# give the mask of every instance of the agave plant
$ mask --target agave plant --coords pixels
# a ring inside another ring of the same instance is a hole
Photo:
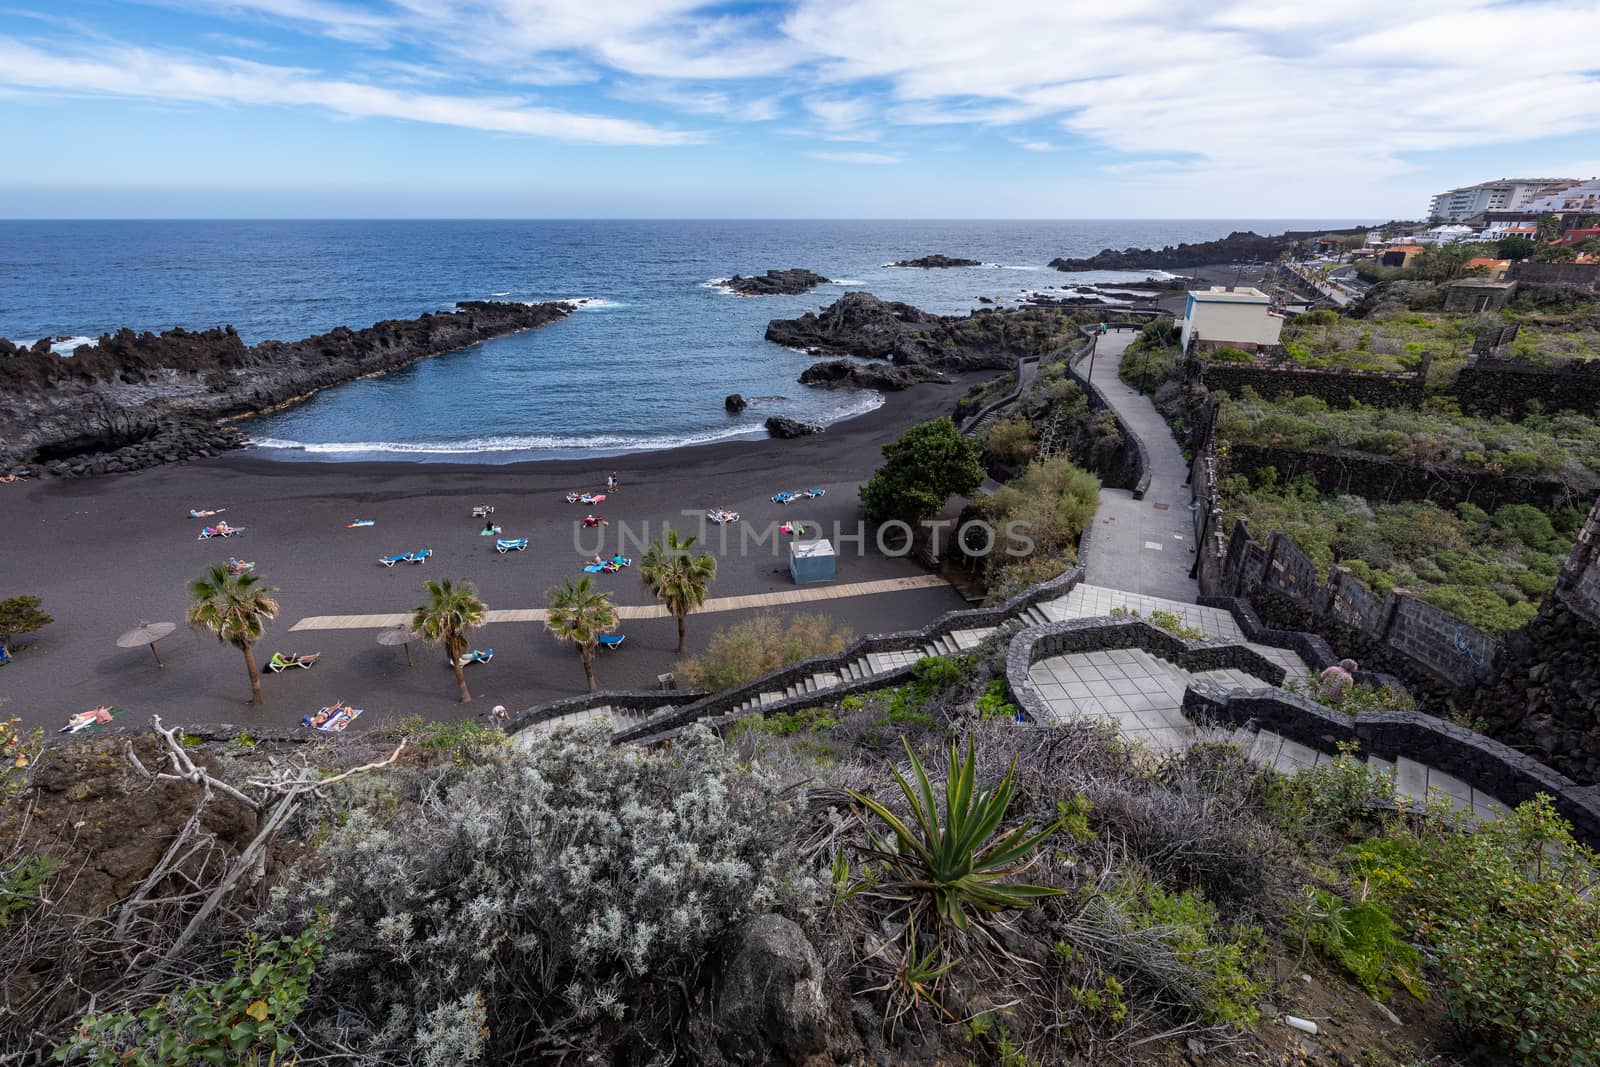
[[[1031,820],[1001,836],[997,835],[1012,798],[1016,782],[1015,758],[1001,782],[992,790],[975,791],[975,759],[970,738],[963,759],[954,740],[950,742],[943,813],[921,762],[902,737],[915,785],[891,765],[890,769],[911,807],[910,825],[872,797],[853,791],[848,792],[892,831],[892,841],[869,832],[872,853],[899,885],[891,887],[886,878],[883,891],[922,897],[919,907],[930,898],[937,917],[961,931],[968,927],[967,908],[989,912],[1026,907],[1039,898],[1062,894],[1065,890],[1010,881],[1032,865],[1036,848],[1061,826],[1058,820],[1033,833]]]

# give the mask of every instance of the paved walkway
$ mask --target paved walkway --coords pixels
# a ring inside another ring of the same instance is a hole
[[[927,588],[945,587],[948,583],[938,575],[915,575],[906,577],[832,586],[816,586],[752,595],[711,598],[695,614],[717,613],[842,598],[848,598]],[[409,624],[413,616],[411,612],[399,613],[305,617],[290,627],[290,631],[361,629],[379,629]],[[519,622],[544,622],[546,609],[504,609],[487,612],[486,623]],[[658,604],[634,606],[620,605],[615,608],[620,619],[649,619],[666,617],[666,609]]]
[[[1148,454],[1151,478],[1144,500],[1135,500],[1128,490],[1102,488],[1100,506],[1095,515],[1086,576],[1090,584],[1193,603],[1198,594],[1197,584],[1188,574],[1194,561],[1193,522],[1187,481],[1189,469],[1166,423],[1148,399],[1122,383],[1117,376],[1123,353],[1138,334],[1122,330],[1098,337],[1091,379],[1125,423],[1143,440]],[[1075,364],[1081,371],[1089,371],[1088,356]]]

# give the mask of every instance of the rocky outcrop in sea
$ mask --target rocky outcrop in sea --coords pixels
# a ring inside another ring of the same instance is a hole
[[[801,268],[792,268],[785,270],[769,270],[763,275],[746,277],[737,274],[722,283],[723,287],[741,296],[795,295],[807,292],[819,285],[830,284],[830,280],[809,270]]]
[[[824,428],[818,425],[807,423],[784,416],[774,415],[767,418],[764,423],[765,428],[772,437],[782,439],[790,439],[824,432]]]
[[[982,261],[953,257],[949,257],[942,254],[933,254],[914,259],[897,261],[887,265],[891,267],[906,268],[937,269],[963,267],[973,267],[982,266]]]
[[[0,338],[0,470],[72,476],[128,471],[238,447],[243,437],[231,420],[287,406],[329,386],[398,369],[415,361],[563,319],[572,309],[568,303],[523,304],[464,300],[453,311],[427,314],[413,320],[388,320],[358,331],[345,327],[299,341],[247,345],[230,326],[195,332],[179,328],[158,334],[123,329],[77,348],[69,359],[53,353],[45,340],[25,349]]]
[[[797,318],[771,320],[764,335],[769,341],[813,353],[883,359],[918,373],[1012,369],[1018,357],[1052,351],[1066,344],[1079,321],[1087,321],[1086,313],[1054,308],[980,309],[967,316],[935,316],[903,302],[884,301],[869,293],[850,292],[819,312],[809,312]]]

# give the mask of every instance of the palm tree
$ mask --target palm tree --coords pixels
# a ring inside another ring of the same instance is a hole
[[[691,556],[691,550],[698,538],[693,535],[680,537],[676,530],[668,528],[664,537],[653,542],[642,559],[640,569],[641,578],[645,586],[677,620],[678,636],[677,653],[681,656],[685,650],[686,615],[705,603],[710,584],[716,573],[716,559],[708,553]]]
[[[187,614],[187,624],[214,632],[220,642],[230,644],[243,652],[251,685],[251,705],[264,704],[259,672],[251,648],[263,635],[266,623],[275,619],[280,605],[270,597],[277,590],[262,583],[262,579],[253,573],[231,574],[224,564],[210,566],[205,575],[190,584],[189,591],[192,602]]]
[[[618,616],[609,591],[597,591],[592,586],[591,579],[586,576],[576,580],[566,579],[561,586],[549,589],[546,628],[558,641],[570,641],[576,645],[581,656],[590,691],[597,692],[593,668],[593,660],[600,636],[614,631],[618,625]]]
[[[470,630],[483,624],[488,610],[470,583],[455,584],[449,579],[425,581],[426,602],[415,610],[410,628],[430,644],[442,644],[458,682],[461,703],[470,702],[472,698],[466,682],[460,658],[468,650]]]

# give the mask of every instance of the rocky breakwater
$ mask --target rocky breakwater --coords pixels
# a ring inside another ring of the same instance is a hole
[[[880,363],[866,363],[843,359],[816,363],[807,368],[798,379],[801,384],[824,386],[831,389],[849,387],[870,389],[880,391],[900,391],[923,382],[944,382],[949,380],[938,371],[916,364],[899,367]]]
[[[975,267],[982,266],[982,261],[955,257],[949,257],[942,254],[933,254],[914,259],[903,260],[887,264],[891,267],[904,268],[941,269],[964,267]]]
[[[525,304],[471,301],[458,303],[454,311],[426,314],[415,320],[388,320],[358,331],[343,327],[299,341],[246,345],[231,326],[193,332],[179,328],[158,334],[123,329],[77,349],[68,359],[51,352],[47,341],[24,349],[0,338],[0,470],[75,476],[126,471],[199,456],[238,446],[243,437],[231,420],[280,408],[333,385],[398,369],[412,362],[559,320],[573,310],[566,303]]]
[[[1120,250],[1106,248],[1088,258],[1057,258],[1050,261],[1049,266],[1060,271],[1127,270],[1185,268],[1247,261],[1271,262],[1300,243],[1324,235],[1352,235],[1366,232],[1366,227],[1344,230],[1288,231],[1275,235],[1260,235],[1250,231],[1235,231],[1220,240],[1172,245],[1157,249],[1132,247]]]
[[[792,268],[785,270],[769,270],[763,275],[746,277],[737,274],[722,283],[723,287],[738,295],[744,296],[795,295],[807,292],[819,285],[831,284],[829,279],[804,268]]]

